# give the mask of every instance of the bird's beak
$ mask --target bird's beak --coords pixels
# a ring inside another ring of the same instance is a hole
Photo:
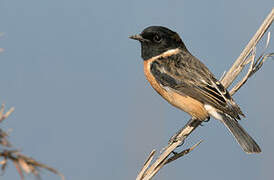
[[[137,34],[135,35],[129,37],[129,38],[135,40],[139,40],[137,41],[143,42],[150,41],[148,40],[143,38],[141,35]]]

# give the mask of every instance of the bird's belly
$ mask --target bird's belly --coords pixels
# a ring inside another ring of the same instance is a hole
[[[188,113],[192,116],[197,118],[201,120],[204,120],[208,118],[209,116],[208,112],[207,111],[202,103],[194,99],[189,96],[179,94],[171,90],[168,90],[167,92],[168,96],[168,100],[166,100],[176,107]]]
[[[148,60],[144,62],[144,72],[147,79],[155,90],[165,99],[171,104],[176,107],[186,112],[192,116],[197,118],[201,120],[206,120],[209,116],[208,111],[204,108],[204,104],[194,99],[189,96],[180,94],[170,89],[166,88],[164,88],[159,84],[151,73],[150,68],[150,61]]]

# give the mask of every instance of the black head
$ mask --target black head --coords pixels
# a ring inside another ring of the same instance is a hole
[[[144,29],[142,33],[137,35],[131,36],[129,37],[132,39],[138,40],[141,44],[141,55],[144,60],[146,60],[150,58],[158,55],[166,51],[171,49],[180,48],[184,50],[187,50],[184,44],[179,36],[176,32],[172,31],[167,28],[160,26],[151,26]]]

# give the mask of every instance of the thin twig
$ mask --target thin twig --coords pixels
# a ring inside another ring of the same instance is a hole
[[[250,61],[250,66],[247,73],[241,81],[233,87],[230,91],[230,95],[232,95],[236,93],[242,86],[243,85],[246,83],[252,72],[254,64],[255,58],[255,47],[254,47],[252,52],[252,56],[250,57],[251,61],[248,60],[249,63]],[[247,65],[246,63],[245,65]]]
[[[148,180],[152,178],[161,168],[161,167],[165,165],[168,160],[168,156],[189,136],[202,122],[202,121],[193,118],[188,121],[188,122],[177,134],[177,141],[170,143],[169,144],[153,164],[144,172],[142,177],[140,179],[140,176],[138,174],[139,179],[136,178],[136,180]]]
[[[230,86],[231,84],[236,78],[242,70],[243,68],[241,65],[243,62],[247,57],[249,55],[253,48],[258,42],[270,26],[272,24],[274,17],[274,8],[272,8],[272,10],[268,16],[266,18],[260,27],[252,38],[244,49],[240,55],[226,74],[222,80],[221,78],[221,82],[226,88]]]
[[[0,151],[0,159],[1,159],[0,163],[0,167],[3,173],[5,170],[9,161],[12,161],[14,165],[22,180],[24,179],[24,173],[28,173],[27,174],[31,173],[38,179],[40,179],[39,170],[44,169],[45,169],[51,172],[60,176],[62,180],[64,180],[65,179],[63,175],[58,171],[57,170],[39,162],[30,157],[26,156],[22,154],[17,150],[4,149]],[[0,128],[0,146],[7,147],[12,147],[8,140],[7,139],[8,134],[5,132]],[[3,103],[0,108],[0,123],[8,117],[9,117],[14,110],[14,108],[10,108],[5,114],[4,111],[5,106]]]
[[[14,107],[10,108],[5,114],[4,111],[5,106],[3,103],[0,108],[0,123],[8,117],[9,117],[14,110]]]
[[[6,160],[9,160],[13,162],[17,170],[21,177],[21,179],[24,179],[24,172],[27,173],[32,173],[36,176],[39,176],[39,168],[42,168],[47,170],[51,172],[60,176],[62,180],[65,180],[64,176],[59,172],[55,169],[48,166],[37,161],[30,157],[28,157],[18,152],[18,150],[2,150],[4,151],[0,152],[0,157],[4,159],[1,164],[2,166],[2,171],[4,171],[8,161]]]
[[[258,57],[256,61],[255,62],[256,54],[256,47],[254,46],[252,50],[251,56],[248,58],[243,62],[243,66],[245,66],[250,63],[250,65],[249,69],[247,73],[242,80],[235,85],[230,91],[231,96],[232,95],[236,93],[247,81],[247,80],[261,68],[266,59],[267,59],[274,56],[274,53],[265,54],[265,52],[268,47],[270,39],[270,32],[268,32],[267,37],[266,44],[264,49],[260,56]]]
[[[203,140],[200,140],[200,141],[191,147],[182,151],[178,153],[176,153],[165,162],[165,164],[167,164],[183,156],[187,154],[196,148]]]
[[[153,159],[154,156],[156,152],[155,148],[154,151],[153,149],[149,156],[145,163],[144,163],[143,167],[138,175],[136,179],[138,180],[143,178],[144,174],[145,173],[147,168],[148,168],[150,164]]]

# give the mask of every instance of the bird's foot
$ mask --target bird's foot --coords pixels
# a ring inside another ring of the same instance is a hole
[[[206,123],[210,121],[210,117],[207,118],[207,119],[203,121],[200,125],[200,126],[204,126],[202,123],[206,122]]]
[[[169,145],[173,144],[174,143],[179,141],[183,141],[176,147],[179,147],[183,145],[184,143],[184,137],[183,136],[179,137],[178,135],[180,134],[182,129],[181,129],[169,139],[168,144]]]

